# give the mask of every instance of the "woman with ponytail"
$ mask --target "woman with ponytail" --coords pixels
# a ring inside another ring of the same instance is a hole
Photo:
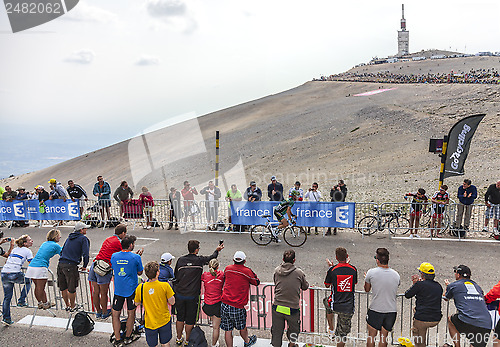
[[[211,318],[213,325],[212,346],[218,346],[219,335],[220,333],[221,311],[220,313],[221,306],[223,282],[223,272],[218,270],[219,266],[219,261],[215,258],[210,260],[209,265],[209,271],[203,273],[201,279],[204,286],[204,303],[202,308],[204,313]]]

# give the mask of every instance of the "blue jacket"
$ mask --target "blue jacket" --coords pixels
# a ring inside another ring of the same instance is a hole
[[[159,267],[160,269],[160,273],[158,279],[159,281],[163,282],[167,282],[172,280],[173,278],[174,280],[174,272],[172,268],[168,265],[161,263]]]
[[[461,203],[465,205],[471,205],[477,197],[477,188],[473,185],[472,185],[466,190],[464,189],[462,185],[458,187],[458,198]],[[467,194],[472,193],[471,197],[469,198],[470,197],[465,198],[464,195],[465,191]]]
[[[110,200],[111,196],[110,197],[111,191],[110,185],[106,182],[104,180],[102,189],[100,188],[99,183],[100,182],[96,182],[93,189],[93,193],[94,195],[100,193],[103,195],[99,197],[98,200]]]
[[[83,257],[83,267],[87,267],[89,260],[89,248],[90,242],[86,236],[79,232],[73,232],[69,234],[69,235],[64,244],[59,261],[61,263],[79,265]]]

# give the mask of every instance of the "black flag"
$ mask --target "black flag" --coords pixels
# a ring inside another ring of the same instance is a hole
[[[446,153],[446,159],[444,167],[444,178],[460,175],[464,175],[464,166],[468,153],[472,138],[480,122],[484,118],[485,114],[479,114],[477,115],[469,116],[457,122],[451,129],[448,136],[448,141]]]

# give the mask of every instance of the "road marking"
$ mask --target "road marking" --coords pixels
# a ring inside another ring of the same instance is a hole
[[[161,239],[155,238],[151,238],[137,237],[137,240],[139,240],[152,241],[143,245],[136,245],[137,248],[144,248],[149,246],[160,240]]]
[[[413,238],[412,241],[414,240],[418,240],[425,241],[423,240],[434,241],[443,241],[464,242],[469,242],[488,243],[498,243],[498,241],[496,240],[490,240],[470,239],[464,238],[460,239],[450,238]],[[407,237],[403,237],[393,236],[392,239],[405,240],[411,240]]]

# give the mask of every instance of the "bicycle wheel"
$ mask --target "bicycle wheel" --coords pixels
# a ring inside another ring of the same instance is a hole
[[[399,217],[392,219],[388,224],[388,228],[391,234],[398,235],[403,235],[409,232],[410,228],[409,227],[409,220],[405,217]]]
[[[250,234],[251,235],[251,239],[258,245],[264,246],[270,243],[272,239],[272,235],[270,231],[266,226],[257,225],[252,227]]]
[[[445,234],[448,230],[451,224],[451,222],[449,214],[446,211],[443,216],[442,224],[440,230],[439,228],[438,232],[440,235]]]
[[[283,237],[284,239],[287,244],[293,247],[298,247],[302,245],[306,242],[307,238],[307,235],[302,227],[296,226],[289,226],[284,230]]]
[[[358,226],[358,231],[363,235],[370,235],[378,231],[378,220],[376,217],[372,216],[366,216],[359,221]]]

